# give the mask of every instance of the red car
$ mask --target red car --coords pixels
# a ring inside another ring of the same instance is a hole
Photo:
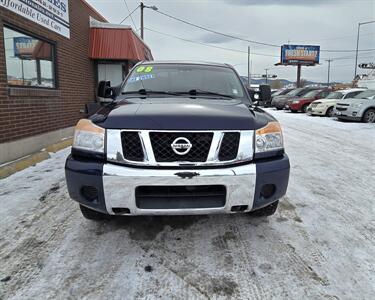
[[[287,103],[285,108],[290,110],[294,113],[300,111],[305,113],[307,111],[307,107],[309,106],[312,101],[319,99],[324,98],[329,94],[331,90],[329,89],[316,89],[318,90],[313,90],[308,92],[304,95],[299,98],[290,100]]]

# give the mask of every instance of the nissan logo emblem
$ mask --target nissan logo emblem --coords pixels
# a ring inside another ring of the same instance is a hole
[[[178,155],[184,155],[188,153],[191,150],[192,146],[192,145],[188,139],[184,137],[179,137],[175,139],[171,145],[172,150]]]

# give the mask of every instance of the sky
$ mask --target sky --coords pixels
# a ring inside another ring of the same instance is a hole
[[[375,1],[371,0],[189,0],[144,0],[145,5],[158,7],[159,12],[145,8],[144,19],[145,32],[144,39],[151,49],[155,60],[188,60],[209,61],[233,64],[241,75],[247,75],[247,47],[251,48],[252,74],[265,74],[265,68],[269,68],[268,73],[292,81],[296,80],[296,66],[274,66],[280,59],[280,47],[259,45],[208,32],[169,18],[159,13],[162,12],[206,28],[244,39],[273,45],[292,44],[320,45],[322,50],[354,50],[356,46],[358,23],[375,20]],[[330,52],[322,51],[320,55],[320,64],[314,67],[302,67],[302,78],[319,82],[327,82],[328,59],[334,59],[331,63],[331,81],[349,82],[353,79],[355,62],[355,52]],[[118,23],[139,5],[139,1],[127,0],[86,0],[95,8],[111,23]],[[360,26],[360,35],[359,50],[375,49],[375,23]],[[140,8],[122,23],[131,26],[139,33],[140,21]],[[375,62],[375,51],[368,52],[360,51],[358,63]],[[238,50],[231,51],[214,47],[228,48]],[[367,71],[359,69],[359,74]],[[190,40],[196,43],[185,41],[180,39]]]

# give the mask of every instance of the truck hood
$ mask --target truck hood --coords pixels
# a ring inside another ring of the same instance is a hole
[[[104,107],[89,119],[103,127],[109,129],[133,129],[156,130],[251,130],[260,128],[275,119],[262,110],[257,108],[250,108],[245,104],[238,100],[222,100],[211,99],[171,97],[172,98],[136,98],[118,101]]]

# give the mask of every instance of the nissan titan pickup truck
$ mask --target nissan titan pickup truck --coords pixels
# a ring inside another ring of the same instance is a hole
[[[97,221],[115,215],[129,216],[144,215],[185,215],[231,213],[251,213],[258,216],[268,216],[275,213],[279,200],[285,195],[288,185],[290,165],[288,157],[284,151],[282,130],[276,119],[253,104],[247,90],[232,66],[224,64],[185,62],[141,62],[133,68],[120,87],[111,87],[109,82],[99,83],[98,96],[112,99],[90,117],[79,121],[75,128],[73,145],[65,167],[67,186],[71,198],[79,203],[83,217]],[[262,90],[259,95],[260,99],[269,97],[270,91]]]

